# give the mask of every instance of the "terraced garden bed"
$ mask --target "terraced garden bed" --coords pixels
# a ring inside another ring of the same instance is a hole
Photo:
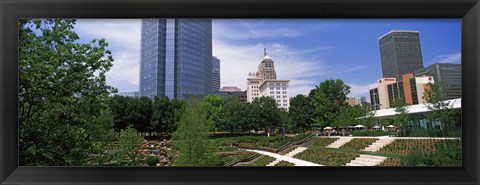
[[[382,148],[377,152],[381,153],[392,154],[407,155],[414,151],[418,151],[423,154],[427,154],[436,152],[435,143],[439,141],[440,140],[430,139],[398,139],[383,148]]]
[[[279,163],[274,166],[294,166],[294,164],[286,161],[280,161]]]
[[[379,139],[373,138],[354,138],[354,139],[340,147],[340,149],[355,150],[361,150],[365,148],[373,143]]]
[[[317,147],[325,147],[329,145],[339,139],[340,138],[319,138],[319,139],[310,145],[310,146]]]
[[[251,163],[245,164],[240,165],[242,166],[265,166],[270,163],[274,161],[275,159],[275,158],[268,156],[265,155],[261,157],[255,161]]]
[[[388,159],[384,161],[380,164],[377,166],[401,166],[401,160],[397,158],[388,158]]]
[[[319,148],[310,148],[305,151],[301,153],[294,156],[294,158],[296,158],[304,160],[323,165],[328,166],[343,166],[355,158],[360,155],[349,153],[344,152],[332,151],[327,149]]]

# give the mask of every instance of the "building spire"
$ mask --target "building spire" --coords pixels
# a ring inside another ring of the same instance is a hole
[[[264,57],[267,56],[266,52],[266,48],[264,46]]]

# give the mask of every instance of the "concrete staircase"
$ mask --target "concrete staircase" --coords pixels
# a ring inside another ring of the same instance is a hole
[[[326,147],[331,148],[339,148],[343,145],[351,141],[352,139],[353,141],[353,137],[340,137],[340,138]]]
[[[387,157],[376,156],[368,155],[363,155],[363,154],[346,164],[346,166],[374,166],[378,165],[387,159]]]
[[[306,150],[308,148],[304,147],[299,147],[295,149],[286,154],[285,156],[292,157],[295,155],[300,153]],[[267,166],[274,166],[280,162],[282,161],[278,159],[266,165]]]
[[[379,138],[378,140],[370,145],[364,149],[362,150],[365,151],[376,152],[378,151],[383,147],[391,143],[396,139],[392,138]]]

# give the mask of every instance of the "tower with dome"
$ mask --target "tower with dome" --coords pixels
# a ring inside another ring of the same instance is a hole
[[[281,80],[277,79],[276,71],[275,70],[274,61],[267,55],[266,48],[264,48],[264,57],[258,67],[258,71],[249,73],[247,80],[247,101],[252,102],[256,98],[264,96],[268,96],[274,99],[277,103],[277,107],[286,109],[288,110],[289,106],[288,89],[290,80]]]

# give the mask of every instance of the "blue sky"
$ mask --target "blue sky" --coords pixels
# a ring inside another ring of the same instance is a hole
[[[402,20],[394,19],[306,19],[302,20],[294,19],[215,19],[213,23],[213,54],[221,60],[221,86],[237,86],[244,90],[246,89],[246,79],[249,72],[255,72],[263,57],[263,48],[267,47],[267,54],[274,60],[277,73],[277,78],[290,80],[290,97],[299,94],[308,94],[311,89],[326,79],[341,79],[352,87],[350,96],[357,97],[364,96],[368,97],[368,89],[375,87],[376,80],[382,77],[378,39],[382,35],[392,30],[412,30],[419,31],[424,67],[434,63],[459,63],[461,47],[461,19],[406,19]],[[110,43],[109,48],[113,52],[114,66],[107,75],[107,84],[117,87],[121,91],[138,91],[138,81],[140,54],[140,20],[86,20],[77,20],[76,30],[83,42],[95,38],[104,38]]]

